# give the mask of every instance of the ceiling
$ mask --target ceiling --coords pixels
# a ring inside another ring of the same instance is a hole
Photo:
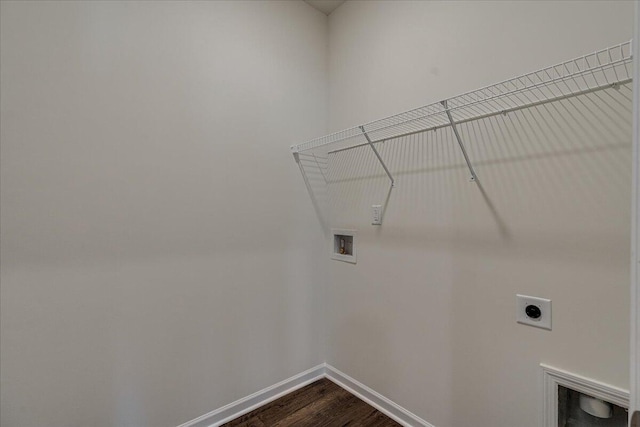
[[[339,6],[347,0],[303,0],[308,4],[326,15],[330,14]]]

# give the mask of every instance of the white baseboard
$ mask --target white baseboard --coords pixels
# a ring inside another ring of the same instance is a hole
[[[216,427],[230,421],[256,409],[276,399],[294,391],[324,377],[325,367],[325,363],[317,366],[264,389],[222,407],[178,426],[179,427]]]
[[[363,384],[333,367],[326,364],[325,376],[330,380],[396,421],[406,427],[434,427],[433,425],[407,410]]]
[[[327,378],[396,421],[406,427],[434,427],[434,426],[388,399],[370,388],[331,366],[324,363],[246,397],[238,400],[183,424],[177,427],[217,427],[256,409],[276,399],[294,391],[322,378]]]

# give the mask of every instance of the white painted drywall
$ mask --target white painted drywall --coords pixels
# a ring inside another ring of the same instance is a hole
[[[468,144],[487,197],[468,178],[468,172],[449,131],[409,138],[402,149],[392,142],[379,147],[398,183],[389,197],[382,227],[370,226],[370,206],[386,201],[388,180],[371,153],[356,150],[333,158],[334,166],[345,173],[330,192],[331,226],[359,230],[358,265],[331,262],[327,299],[327,362],[439,427],[534,427],[540,422],[540,362],[625,388],[629,386],[629,264],[631,153],[630,96],[628,86],[619,92],[604,92],[583,100],[492,119],[461,129],[467,138],[480,134],[480,139]],[[445,98],[631,39],[633,8],[632,2],[453,2],[347,1],[329,17],[330,57],[330,132]],[[519,293],[553,300],[553,332],[515,324],[515,295]]]
[[[631,262],[631,288],[630,299],[631,303],[630,342],[631,349],[630,360],[630,390],[631,394],[630,405],[630,426],[640,425],[640,277],[639,273],[640,259],[640,2],[635,2],[634,36],[633,40],[634,70],[634,83],[633,105],[635,119],[633,125],[633,154],[632,158],[634,163],[633,169],[632,222],[631,227],[632,231]]]
[[[1,2],[1,225],[2,229],[1,348],[1,426],[134,426],[173,427],[323,362],[317,260],[326,254],[322,233],[288,145],[326,132],[327,42],[326,17],[302,2]]]

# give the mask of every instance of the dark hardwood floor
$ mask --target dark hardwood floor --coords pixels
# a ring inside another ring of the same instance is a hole
[[[395,427],[401,425],[327,379],[321,379],[274,401],[220,427],[283,427],[292,426],[335,427],[342,426],[375,427]]]

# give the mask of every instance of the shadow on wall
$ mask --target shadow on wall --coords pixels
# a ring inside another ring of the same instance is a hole
[[[341,321],[338,327],[342,330],[339,340],[336,344],[337,348],[349,350],[355,352],[350,357],[367,362],[367,369],[373,368],[378,377],[371,379],[371,384],[375,384],[376,389],[387,389],[396,380],[390,376],[385,374],[386,368],[393,363],[393,354],[394,349],[393,340],[385,332],[385,324],[394,320],[388,313],[375,313],[360,311],[347,314]],[[350,372],[350,375],[356,378],[362,378],[362,374],[358,372]]]
[[[536,405],[527,404],[540,398],[535,382],[539,375],[539,363],[544,361],[612,383],[625,384],[612,366],[628,366],[626,344],[627,312],[623,310],[628,293],[628,209],[630,197],[631,87],[623,84],[619,89],[609,89],[463,125],[462,132],[469,141],[470,150],[486,190],[507,225],[511,238],[505,241],[474,220],[459,216],[465,211],[480,214],[481,204],[471,195],[459,204],[455,222],[462,229],[453,240],[454,265],[452,286],[453,340],[451,349],[453,396],[468,403],[468,411],[451,413],[452,425],[469,425],[473,413],[475,425],[512,425],[517,415],[528,420],[526,425],[537,425]],[[517,292],[553,299],[554,307],[553,332],[518,326],[514,321],[514,297]],[[484,408],[502,408],[489,416]],[[584,310],[596,314],[585,319]],[[498,405],[501,400],[511,404]]]
[[[526,387],[518,378],[534,379],[541,361],[552,361],[597,375],[601,368],[592,362],[603,357],[620,366],[627,366],[619,350],[624,330],[623,313],[612,314],[606,323],[596,316],[583,323],[570,321],[580,315],[568,302],[578,302],[593,310],[615,311],[621,294],[626,296],[628,261],[628,209],[630,193],[631,87],[626,85],[461,124],[457,126],[479,178],[479,183],[469,182],[469,171],[450,127],[380,142],[375,144],[397,182],[391,191],[388,178],[368,145],[340,152],[307,152],[301,164],[312,196],[327,227],[358,229],[359,246],[358,265],[348,269],[338,263],[330,267],[343,282],[330,284],[334,303],[345,309],[343,315],[337,308],[328,328],[335,347],[351,356],[336,355],[337,368],[343,361],[366,356],[366,383],[392,399],[407,385],[399,374],[371,379],[371,372],[385,371],[385,367],[404,374],[415,361],[429,357],[436,362],[423,370],[424,380],[444,394],[451,390],[451,402],[469,402],[467,411],[451,411],[452,425],[489,425],[497,420],[513,426],[513,414],[526,414],[533,424],[537,421],[531,400],[537,398],[537,387]],[[524,290],[551,298],[563,308],[551,334],[519,329],[514,320],[514,294]],[[371,226],[371,208],[375,204],[385,204],[382,227]],[[497,406],[504,407],[501,414],[480,415]],[[513,405],[496,405],[495,399],[520,402]],[[414,348],[412,352],[395,352],[394,348]],[[404,403],[409,410],[422,404]],[[357,367],[348,373],[358,379]],[[576,352],[594,356],[575,358]]]
[[[481,172],[478,185],[466,182],[469,174],[450,127],[376,143],[377,148],[396,179],[397,188],[390,188],[387,176],[370,148],[366,145],[345,151],[331,152],[327,146],[299,154],[301,171],[320,221],[327,227],[338,227],[365,222],[369,219],[371,205],[382,203],[392,227],[407,228],[415,232],[415,225],[434,224],[457,212],[490,217],[499,238],[509,240],[510,230],[504,216],[511,208],[517,216],[519,209],[545,210],[549,205],[544,200],[551,197],[564,208],[578,200],[588,203],[580,207],[596,211],[602,206],[596,191],[598,181],[614,179],[620,192],[617,196],[626,199],[627,158],[623,155],[630,147],[629,134],[631,123],[631,87],[627,83],[619,87],[457,125],[474,166]],[[571,182],[571,198],[545,191],[554,181]],[[580,156],[582,171],[573,171],[562,166]],[[467,211],[477,200],[482,200],[483,210]],[[513,188],[522,176],[526,178],[526,187]],[[446,180],[448,185],[442,185],[441,179]]]

